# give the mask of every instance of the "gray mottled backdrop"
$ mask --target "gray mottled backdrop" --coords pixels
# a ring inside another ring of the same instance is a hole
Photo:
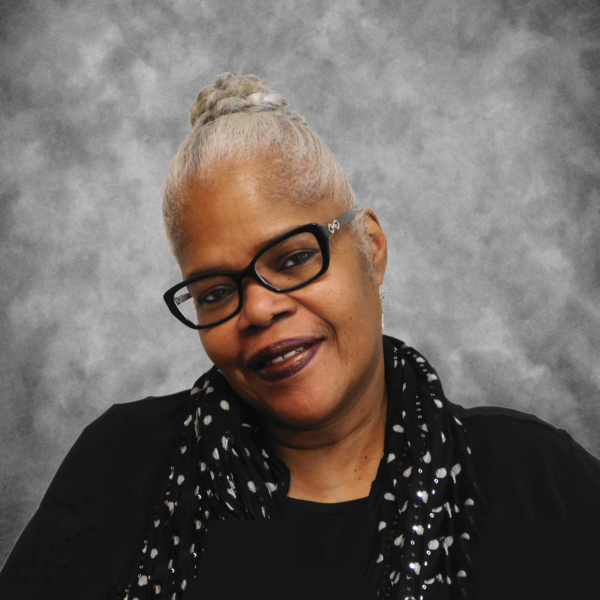
[[[600,455],[600,17],[598,1],[515,0],[202,0],[84,2],[5,0],[0,10],[1,112],[1,415],[1,561],[40,500],[57,466],[84,427],[112,404],[186,389],[208,364],[195,333],[176,323],[162,302],[162,292],[179,278],[166,247],[160,214],[161,188],[169,161],[188,131],[187,110],[196,93],[223,71],[261,76],[285,96],[330,146],[346,170],[362,204],[370,205],[379,213],[390,243],[386,330],[421,349],[438,368],[451,400],[465,405],[498,404],[531,412],[570,431],[588,449]]]

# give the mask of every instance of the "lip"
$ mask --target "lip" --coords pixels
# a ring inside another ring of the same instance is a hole
[[[247,366],[256,372],[263,380],[270,381],[278,381],[287,378],[303,369],[310,362],[318,352],[322,339],[313,337],[309,338],[296,338],[281,341],[266,347],[251,357],[247,362]],[[284,360],[274,364],[266,365],[266,362],[295,350],[305,346],[309,346],[308,348]]]

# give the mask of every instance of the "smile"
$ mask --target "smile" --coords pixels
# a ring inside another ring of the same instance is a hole
[[[305,346],[291,351],[286,354],[284,354],[266,362],[265,365],[266,366],[279,363],[305,350],[310,346]]]
[[[315,338],[297,340],[285,340],[269,346],[258,353],[248,362],[248,366],[253,369],[264,381],[274,382],[289,378],[303,369],[309,364],[318,352],[322,340]]]

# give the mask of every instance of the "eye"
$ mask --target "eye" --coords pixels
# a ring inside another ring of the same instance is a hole
[[[222,302],[226,300],[236,293],[236,288],[221,286],[212,288],[204,293],[196,299],[196,303],[200,306],[205,305],[213,305]]]
[[[314,257],[319,252],[314,250],[310,249],[296,252],[283,259],[283,263],[279,270],[301,267],[310,262]]]

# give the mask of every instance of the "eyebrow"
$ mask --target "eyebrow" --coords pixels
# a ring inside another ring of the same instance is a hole
[[[261,241],[254,245],[253,249],[253,258],[264,248],[277,239],[295,229],[303,225],[294,225],[280,231],[266,240]],[[202,269],[194,271],[185,278],[189,279],[193,277],[226,271],[233,271],[221,265],[215,265],[206,269]]]

